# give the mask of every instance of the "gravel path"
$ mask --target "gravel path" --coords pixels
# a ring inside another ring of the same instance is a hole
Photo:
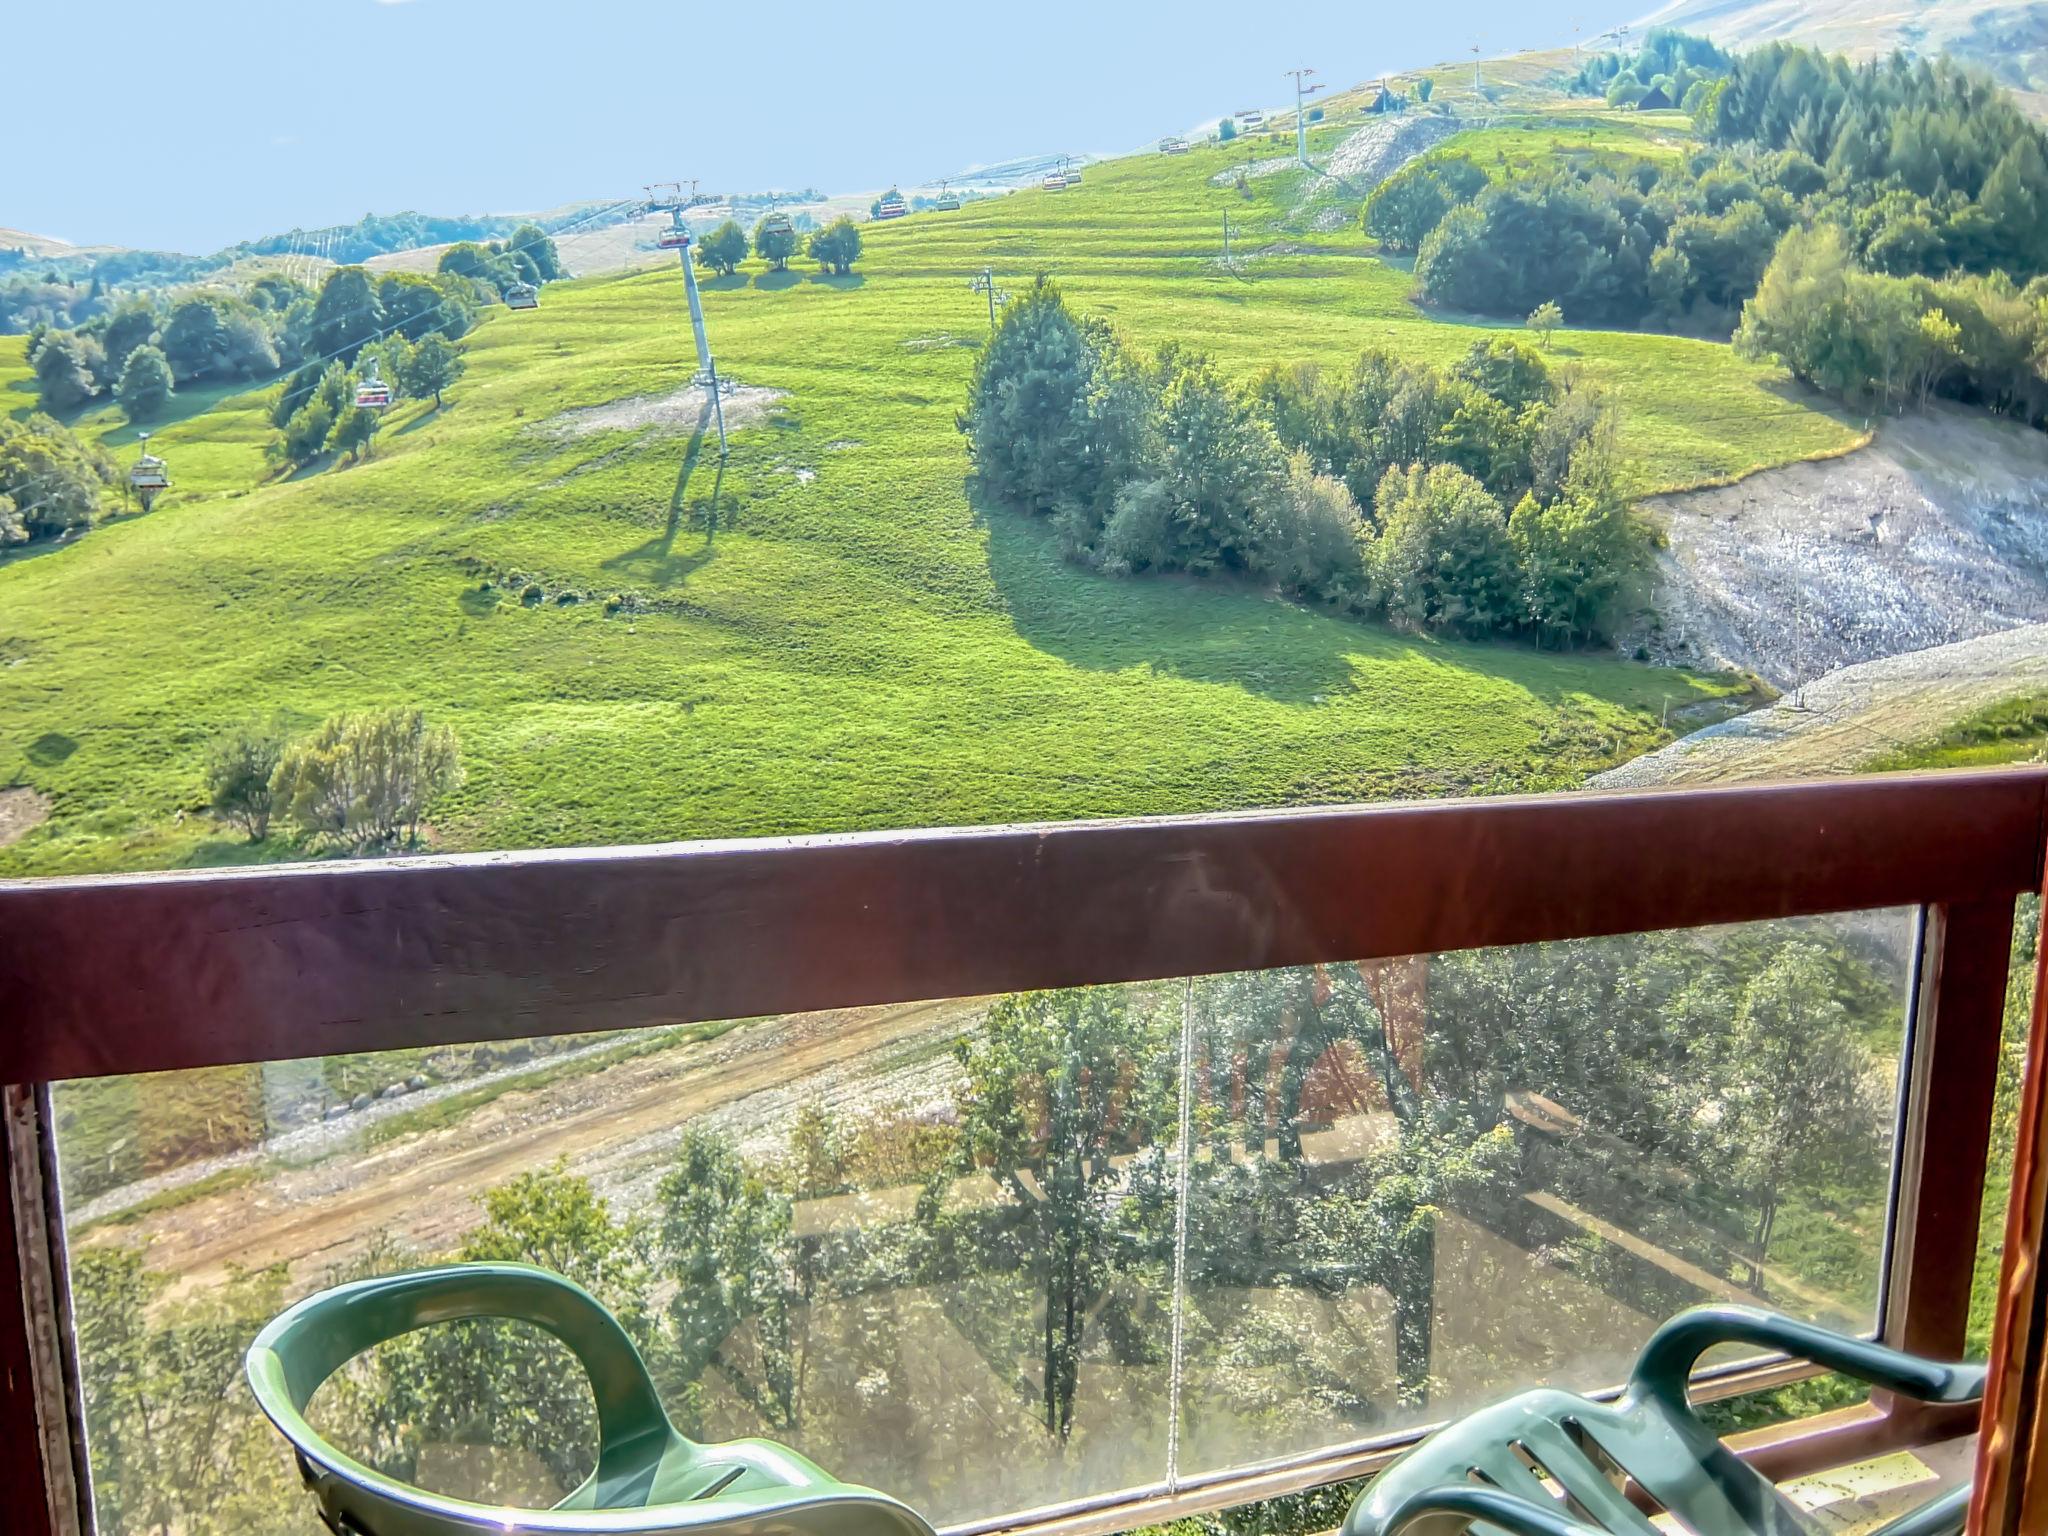
[[[1588,781],[1588,788],[1610,789],[1838,776],[1852,773],[1899,750],[1926,744],[1954,722],[2003,701],[2030,692],[2048,692],[2048,622],[1845,667],[1766,707],[1700,731]]]
[[[693,383],[664,395],[634,396],[601,405],[567,410],[546,422],[543,430],[565,438],[605,431],[654,429],[669,433],[692,432],[709,425],[713,419],[709,391]],[[775,402],[785,398],[787,391],[742,385],[728,389],[723,398],[723,417],[729,431],[761,418]]]
[[[1881,424],[1871,445],[1836,459],[1801,463],[1759,473],[1730,486],[1646,499],[1642,504],[1669,535],[1656,607],[1663,616],[1662,635],[1648,642],[1660,660],[1729,665],[1755,671],[1781,689],[1854,665],[2048,619],[2048,435],[1978,412],[1945,407]]]

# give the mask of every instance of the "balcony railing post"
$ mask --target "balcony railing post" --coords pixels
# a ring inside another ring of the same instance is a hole
[[[40,1536],[79,1536],[83,1528],[74,1456],[75,1442],[63,1379],[68,1340],[59,1336],[68,1313],[50,1243],[49,1213],[43,1198],[49,1166],[43,1154],[42,1119],[33,1090],[0,1084],[0,1489],[9,1490],[4,1528]]]
[[[1990,1355],[1991,1374],[1982,1413],[1968,1528],[1969,1536],[2009,1536],[2040,1529],[2048,1513],[2048,1427],[2048,1358],[2048,1270],[2044,1270],[2044,1236],[2048,1236],[2048,944],[2037,947],[2033,1004],[2015,1140],[2014,1167],[2005,1230],[2004,1255]]]
[[[1925,1357],[1953,1359],[1964,1353],[1981,1215],[1983,1172],[1988,1154],[2013,928],[2013,902],[1993,899],[1934,906],[1927,912],[1914,1026],[1914,1049],[1901,1129],[1898,1200],[1893,1228],[1883,1332],[1888,1343]],[[1878,1399],[1893,1414],[1921,1415],[1922,1405]]]

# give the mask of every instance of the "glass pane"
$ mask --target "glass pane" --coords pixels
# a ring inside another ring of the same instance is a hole
[[[1525,1386],[1618,1383],[1655,1324],[1686,1305],[1717,1300],[1756,1302],[1853,1332],[1874,1327],[1915,915],[1897,913],[1642,935],[1211,979],[1192,986],[1201,1145],[1191,1169],[1184,1472],[1199,1473],[1440,1420]]]
[[[1859,1331],[1874,1317],[1913,915],[1902,912],[1313,968],[58,1086],[56,1100],[92,1458],[104,1529],[312,1529],[291,1461],[240,1385],[240,1352],[288,1301],[338,1281],[453,1259],[526,1259],[578,1279],[620,1316],[679,1428],[704,1441],[764,1435],[950,1523],[1213,1472],[1429,1421],[1526,1383],[1614,1383],[1656,1321],[1692,1301],[1740,1296]],[[408,1482],[487,1502],[553,1503],[590,1471],[597,1443],[589,1390],[563,1349],[519,1324],[471,1323],[426,1330],[372,1351],[319,1392],[309,1414],[334,1443]]]

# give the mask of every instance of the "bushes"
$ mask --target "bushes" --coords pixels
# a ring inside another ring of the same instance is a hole
[[[271,800],[306,837],[356,849],[414,841],[428,802],[462,782],[456,735],[447,727],[431,727],[417,708],[331,715],[310,737],[283,749],[270,783]]]
[[[279,732],[247,725],[217,740],[210,749],[206,769],[206,785],[213,814],[243,830],[251,842],[262,841],[267,835],[273,807],[272,779],[284,746]]]
[[[0,417],[0,515],[0,547],[37,538],[58,536],[88,528],[104,512],[107,493],[117,480],[115,468],[106,454],[44,414],[36,413],[23,422]]]
[[[2048,353],[2048,283],[2038,280],[2023,291],[2001,274],[1935,280],[1870,273],[1854,260],[1842,230],[1824,227],[1791,232],[1780,243],[1744,313],[1734,344],[1746,356],[1776,356],[1800,379],[1851,404],[1892,410],[1941,393],[2040,423],[2048,414],[2048,388],[2035,361]]]
[[[1505,336],[1478,343],[1448,373],[1367,351],[1344,378],[1305,364],[1270,368],[1246,390],[1225,383],[1207,359],[1171,345],[1150,360],[1133,355],[1106,325],[1077,318],[1044,279],[1007,311],[979,362],[961,420],[985,493],[1049,518],[1065,557],[1119,576],[1148,571],[1240,572],[1295,596],[1420,627],[1472,635],[1524,631],[1563,645],[1601,637],[1643,560],[1648,538],[1613,489],[1610,416],[1600,395],[1575,374],[1552,375],[1536,352]],[[1519,537],[1503,508],[1518,505]]]
[[[1368,200],[1362,214],[1365,230],[1389,252],[1411,255],[1451,208],[1476,196],[1487,184],[1487,175],[1464,154],[1441,151],[1421,157],[1379,185]]]

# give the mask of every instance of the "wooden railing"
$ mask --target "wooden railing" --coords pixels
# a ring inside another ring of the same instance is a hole
[[[0,884],[0,1075],[8,1108],[0,1218],[0,1273],[21,1286],[21,1304],[0,1305],[0,1488],[50,1490],[46,1508],[14,1502],[8,1517],[65,1536],[81,1528],[76,1386],[68,1355],[45,1085],[52,1080],[1295,965],[1899,906],[1926,911],[1880,1336],[1927,1355],[1956,1355],[1964,1344],[2015,897],[2040,888],[2048,771],[2021,769],[1785,786],[1431,803],[1215,817],[391,860]],[[1778,1472],[1968,1430],[1969,1420],[1879,1401],[1755,1450]],[[1392,1443],[1212,1483],[1196,1497],[1210,1506],[1370,1469]],[[1069,1525],[1103,1527],[1172,1509],[1076,1511]]]

